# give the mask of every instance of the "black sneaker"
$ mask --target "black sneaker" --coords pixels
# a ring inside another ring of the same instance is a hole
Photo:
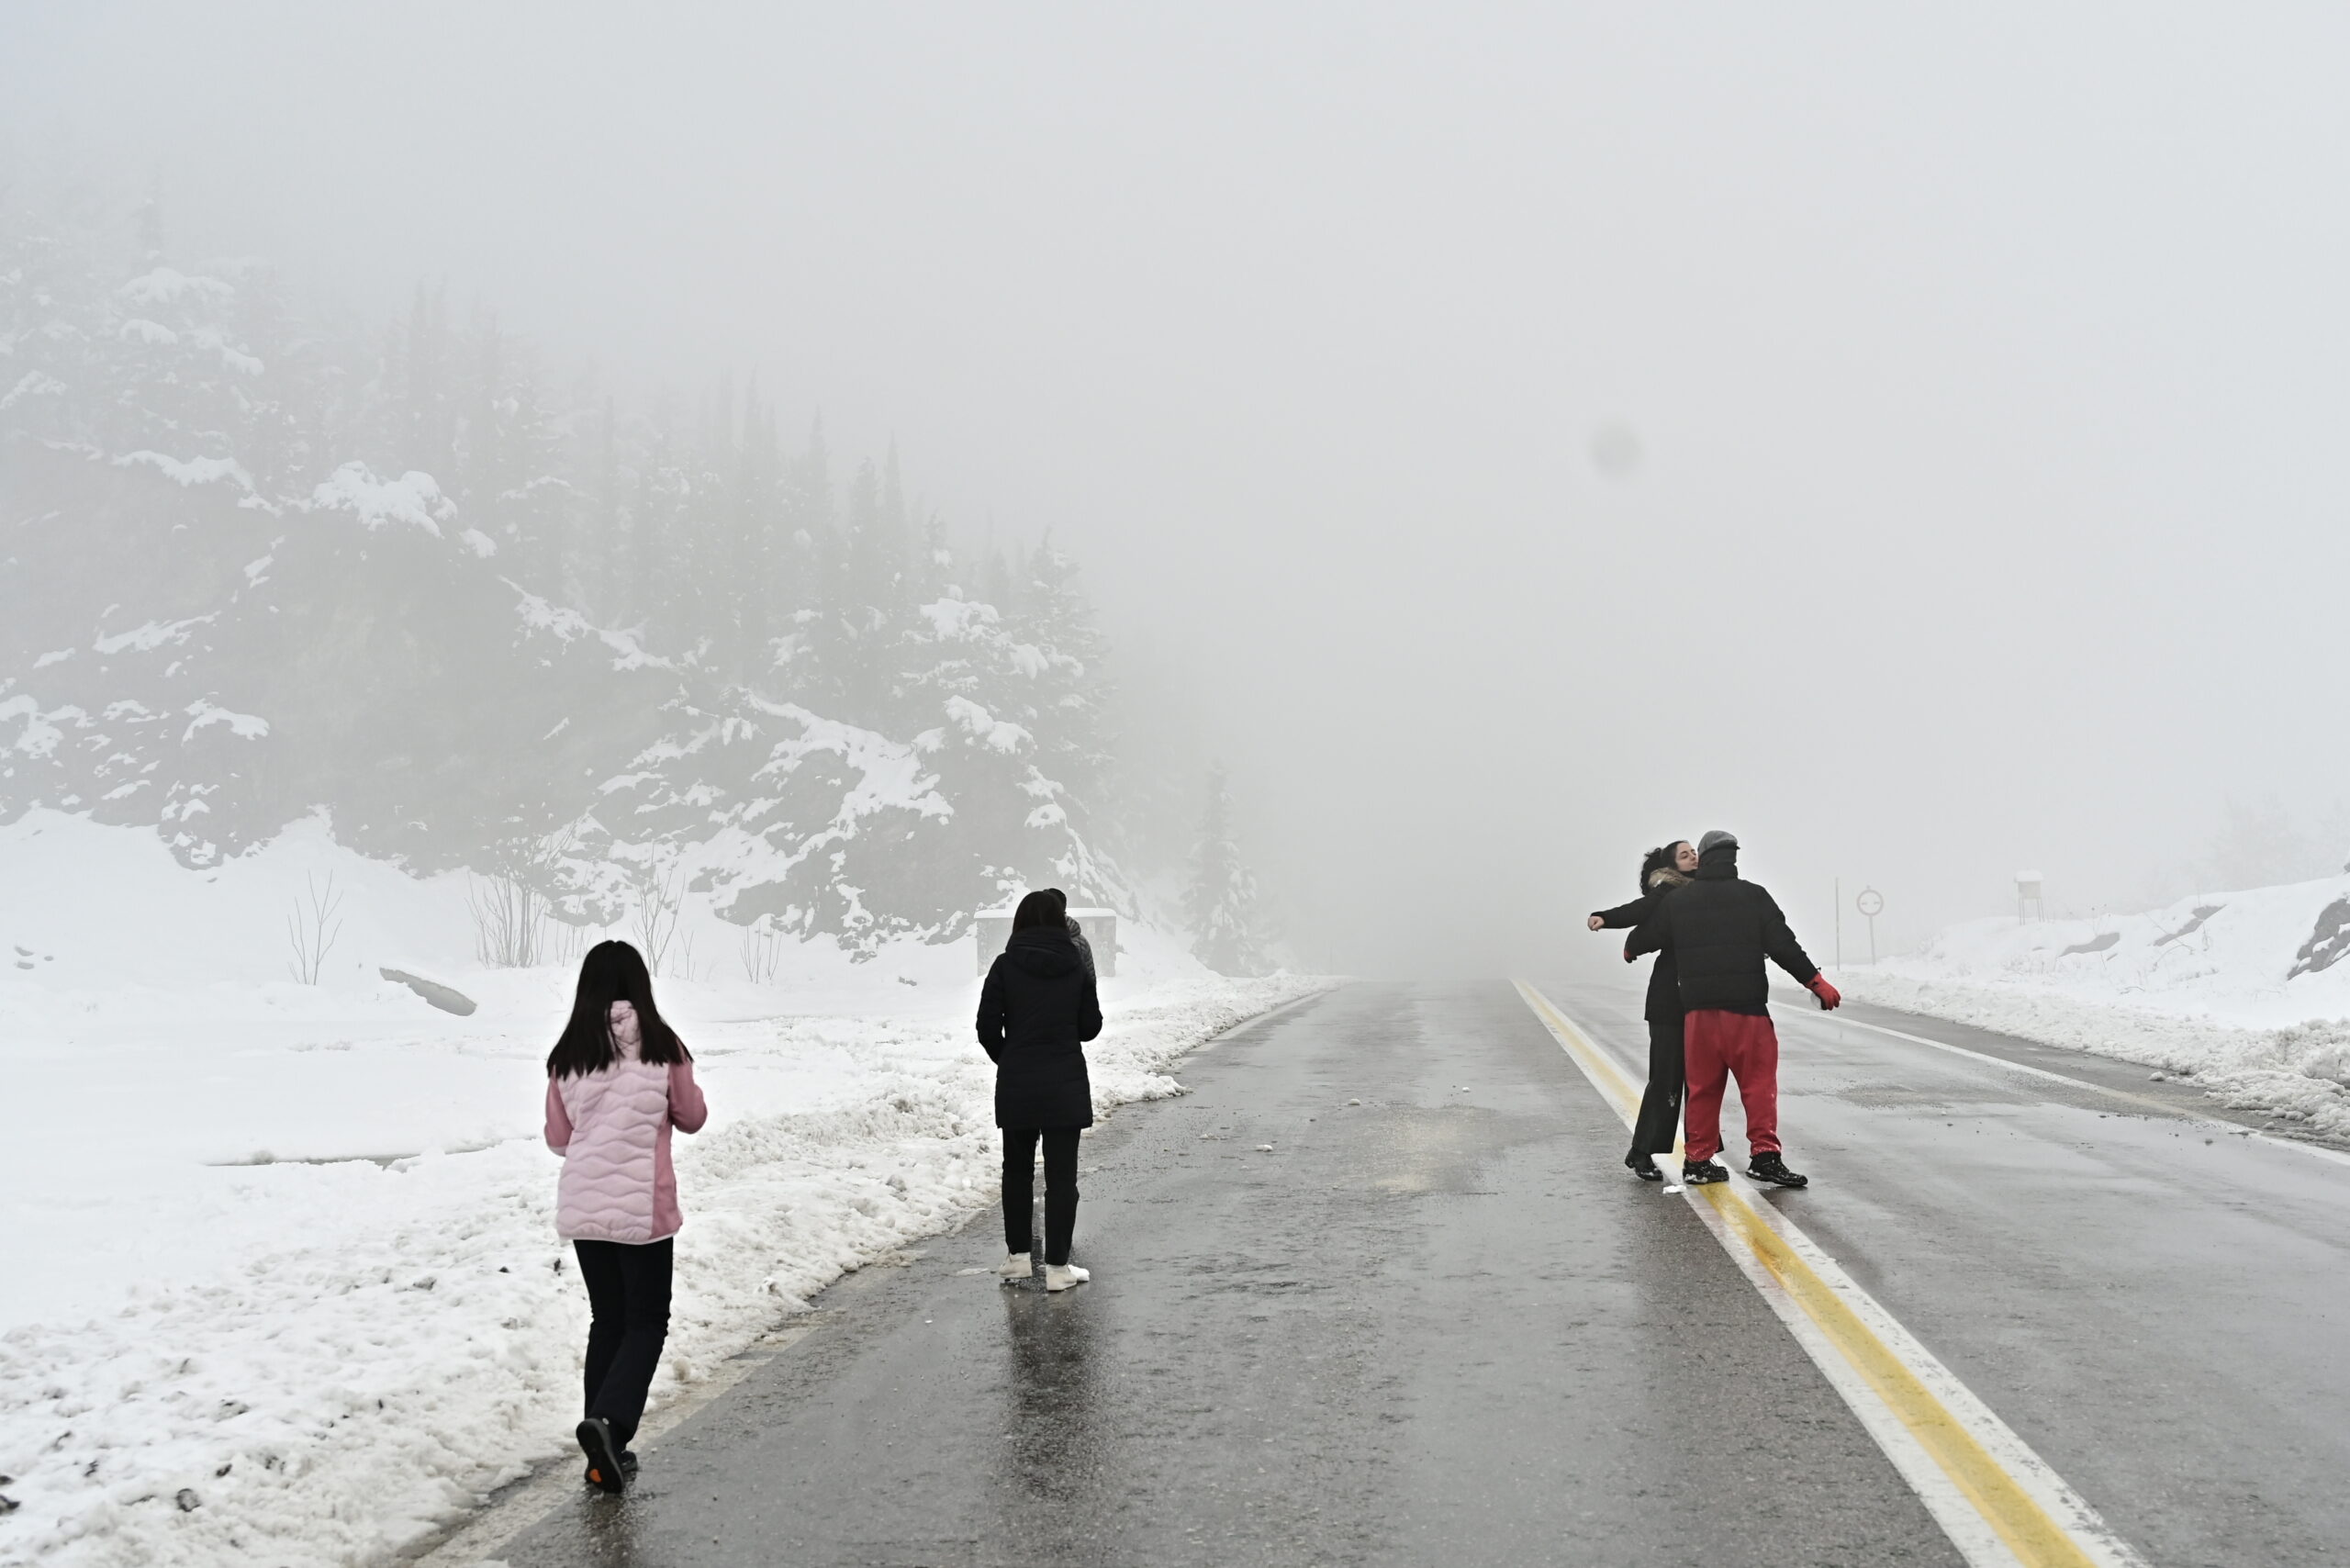
[[[639,1457],[633,1450],[622,1450],[619,1456],[619,1467],[624,1480],[633,1480],[639,1469]],[[591,1463],[585,1476],[588,1484],[600,1484],[597,1478],[595,1466]]]
[[[1807,1185],[1808,1177],[1787,1169],[1779,1152],[1756,1153],[1751,1159],[1747,1174],[1753,1180],[1792,1188],[1801,1188]]]
[[[1652,1157],[1645,1152],[1635,1150],[1626,1155],[1624,1164],[1644,1182],[1659,1182],[1662,1180],[1662,1173],[1656,1165]]]
[[[1727,1182],[1728,1170],[1709,1159],[1684,1159],[1683,1166],[1683,1180],[1685,1184],[1707,1184]]]
[[[579,1423],[576,1430],[577,1440],[588,1460],[585,1480],[610,1495],[618,1495],[624,1490],[631,1467],[625,1463],[606,1421],[591,1417]]]

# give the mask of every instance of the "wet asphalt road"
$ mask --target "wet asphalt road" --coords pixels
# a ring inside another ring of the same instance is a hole
[[[1783,1010],[1783,1129],[1819,1184],[1800,1208],[1802,1226],[2160,1568],[2249,1568],[2350,1562],[2350,1165],[2232,1135],[2208,1117],[2258,1126],[2266,1118],[2222,1114],[2193,1090],[2150,1082],[2147,1069],[2011,1042],[1961,1026],[1855,1005],[1851,1019],[1799,1008]],[[2129,1099],[1993,1069],[1856,1026],[1864,1020],[2002,1055],[2121,1090]]]
[[[1230,1035],[1181,1069],[1189,1097],[1120,1112],[1085,1141],[1078,1251],[1096,1282],[1057,1297],[995,1284],[1001,1238],[990,1214],[903,1267],[869,1269],[824,1294],[808,1333],[648,1450],[638,1486],[621,1503],[583,1494],[494,1553],[510,1564],[1460,1563],[1953,1564],[1960,1561],[1900,1479],[1685,1204],[1622,1171],[1625,1132],[1505,983],[1449,988],[1360,985]],[[2350,1257],[2350,1169],[2189,1125],[2194,1099],[2132,1070],[1855,1006],[1851,1013],[2107,1081],[2136,1100],[2063,1086],[1792,1011],[1781,1019],[1788,1152],[1818,1183],[1776,1200],[2156,1564],[2315,1564],[2350,1556],[2341,1292]],[[1546,988],[1606,1049],[1639,1059],[1638,994],[1565,983]]]

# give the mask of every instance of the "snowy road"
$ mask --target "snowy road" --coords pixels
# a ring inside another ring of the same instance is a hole
[[[629,1501],[571,1498],[490,1556],[522,1564],[1193,1562],[1958,1563],[1960,1553],[1691,1208],[1622,1172],[1622,1126],[1516,994],[1499,983],[1447,989],[1360,985],[1238,1031],[1181,1069],[1189,1098],[1122,1112],[1089,1141],[1079,1249],[1097,1282],[1061,1298],[997,1288],[993,1225],[983,1218],[901,1268],[867,1270],[825,1294],[809,1331],[661,1442]],[[2079,1087],[1874,1032],[1853,1020],[1786,1014],[1785,1135],[1815,1187],[1775,1201],[2154,1564],[2333,1562],[2350,1542],[2341,1287],[2350,1252],[2350,1167],[2204,1126],[2195,1103],[2124,1068],[1892,1014],[1867,1017],[2080,1078]],[[1631,1060],[1641,1033],[1632,992],[1569,983],[1544,988],[1603,1048]]]

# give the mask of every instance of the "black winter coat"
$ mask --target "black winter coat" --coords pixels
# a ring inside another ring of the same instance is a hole
[[[1661,902],[1628,943],[1627,952],[1658,951],[1676,963],[1680,1001],[1684,1013],[1708,1009],[1767,1016],[1768,989],[1764,960],[1776,963],[1800,983],[1807,984],[1820,972],[1794,937],[1782,911],[1764,888],[1737,877],[1735,846],[1723,846],[1702,856],[1693,882]]]
[[[1094,974],[1066,931],[1033,928],[1013,933],[1004,952],[993,961],[982,989],[976,1023],[979,1042],[998,1068],[995,1100],[997,1125],[1002,1127],[1069,1128],[1090,1126],[1093,1121],[1090,1084],[1082,1043],[1099,1036],[1102,1025]]]
[[[1648,984],[1643,1017],[1650,1022],[1678,1023],[1684,1014],[1677,984],[1677,967],[1673,952],[1659,951]],[[1654,913],[1660,903],[1684,882],[1669,882],[1651,886],[1640,898],[1615,908],[1596,912],[1604,929],[1628,929],[1642,926]]]

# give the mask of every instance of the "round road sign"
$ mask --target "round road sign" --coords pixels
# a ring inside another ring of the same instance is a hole
[[[1855,903],[1856,909],[1866,917],[1873,918],[1881,912],[1884,906],[1884,900],[1881,894],[1872,888],[1864,888],[1856,897]]]

